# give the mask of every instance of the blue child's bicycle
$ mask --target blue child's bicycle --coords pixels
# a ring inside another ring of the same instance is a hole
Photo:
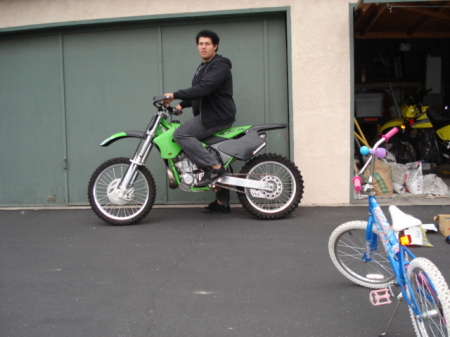
[[[392,303],[390,297],[394,295],[392,289],[394,285],[401,289],[401,293],[397,296],[398,302],[393,315],[383,335],[387,332],[401,300],[404,299],[408,306],[416,335],[420,337],[429,336],[450,336],[450,291],[446,282],[438,268],[430,260],[420,257],[416,258],[407,246],[411,237],[404,234],[406,229],[421,225],[421,221],[410,215],[404,213],[395,206],[389,206],[392,222],[392,228],[376,200],[373,185],[374,166],[376,158],[383,158],[387,151],[379,146],[390,139],[398,130],[395,128],[378,141],[372,149],[363,146],[360,151],[364,155],[369,155],[369,159],[361,170],[353,179],[355,192],[368,194],[369,212],[369,221],[352,221],[342,224],[333,231],[329,240],[329,253],[334,264],[341,273],[349,279],[359,285],[375,289],[369,296],[373,306]],[[362,175],[368,168],[370,173],[366,184],[362,187]]]

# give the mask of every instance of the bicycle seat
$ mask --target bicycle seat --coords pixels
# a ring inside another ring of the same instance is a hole
[[[416,218],[411,215],[407,214],[402,211],[397,207],[393,205],[389,207],[389,211],[392,219],[392,228],[395,232],[399,232],[408,228],[420,226],[422,224],[421,220],[420,220]]]

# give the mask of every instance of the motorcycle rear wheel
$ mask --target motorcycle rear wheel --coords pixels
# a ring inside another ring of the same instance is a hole
[[[154,179],[149,170],[143,166],[137,167],[137,175],[133,185],[126,191],[130,196],[129,201],[121,199],[114,194],[115,188],[121,180],[130,165],[130,158],[115,158],[106,161],[95,170],[89,182],[88,193],[89,202],[96,215],[102,220],[111,225],[118,226],[132,225],[142,220],[149,212],[153,206],[156,195],[156,187]]]
[[[303,195],[303,179],[299,170],[289,159],[279,155],[270,153],[258,156],[247,162],[240,172],[245,175],[245,178],[263,181],[273,186],[273,190],[269,191],[257,190],[249,188],[239,188],[242,193],[238,193],[238,199],[246,211],[260,219],[265,219],[270,220],[284,218],[296,209]]]

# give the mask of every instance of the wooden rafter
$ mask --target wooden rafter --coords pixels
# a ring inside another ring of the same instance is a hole
[[[358,2],[355,8],[354,26],[355,38],[450,38],[450,1],[431,1],[409,2],[397,2],[381,1],[378,3],[366,3],[362,0]]]

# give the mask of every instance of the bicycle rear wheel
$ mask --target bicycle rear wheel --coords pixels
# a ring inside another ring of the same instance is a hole
[[[450,291],[446,282],[439,270],[432,262],[424,258],[416,258],[410,262],[407,272],[411,286],[410,293],[416,300],[420,314],[417,318],[410,306],[409,309],[414,328],[417,336],[421,337],[430,336],[450,336]]]
[[[330,256],[334,265],[343,275],[356,284],[373,289],[385,288],[394,279],[394,275],[384,247],[373,228],[373,238],[377,243],[377,249],[373,251],[371,260],[366,262],[362,259],[366,250],[366,233],[367,221],[351,221],[341,225],[334,230],[330,237],[328,247]]]

